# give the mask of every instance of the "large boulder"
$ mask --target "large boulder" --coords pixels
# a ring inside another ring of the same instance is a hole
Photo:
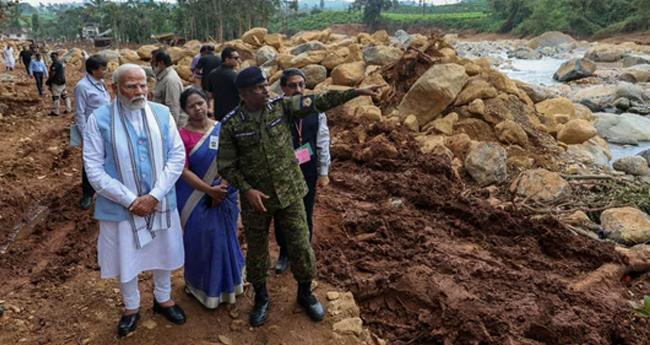
[[[622,61],[623,67],[629,67],[637,65],[646,64],[650,64],[650,56],[648,55],[625,54],[623,57]]]
[[[97,55],[101,56],[102,57],[110,63],[113,62],[119,64],[120,62],[120,54],[118,50],[105,49],[98,52]]]
[[[382,66],[395,61],[401,57],[403,53],[401,49],[394,47],[382,45],[375,46],[369,46],[363,50],[363,58],[364,62],[368,65],[378,65]]]
[[[327,54],[327,52],[323,50],[315,50],[313,51],[309,51],[298,55],[294,57],[291,61],[291,66],[293,67],[300,68],[306,66],[310,64],[318,64],[324,59]]]
[[[533,49],[548,47],[556,48],[562,45],[570,45],[576,43],[575,39],[568,35],[561,32],[555,31],[549,31],[551,32],[546,32],[534,38],[529,41],[528,46]]]
[[[574,118],[576,114],[576,109],[572,101],[564,97],[555,97],[541,102],[536,104],[535,107],[538,112],[550,116],[554,116],[558,114],[564,114],[568,115],[570,119]]]
[[[619,77],[619,81],[620,80],[632,83],[639,83],[646,82],[650,80],[650,64],[641,64],[630,67],[624,69]]]
[[[165,50],[170,56],[174,64],[176,63],[185,57],[189,57],[191,58],[195,55],[191,50],[180,47],[170,47],[165,49]]]
[[[535,103],[538,103],[553,97],[553,93],[545,87],[537,85],[530,84],[523,82],[519,81],[515,81],[519,89],[526,93],[531,100]]]
[[[567,144],[581,144],[593,137],[597,134],[597,131],[591,123],[585,120],[581,119],[574,119],[569,121],[558,131],[557,138],[558,140]]]
[[[562,82],[575,80],[591,76],[595,72],[596,68],[596,64],[590,60],[585,58],[580,59],[573,59],[566,62],[562,64],[558,70],[554,73],[553,78],[558,81]]]
[[[278,57],[278,53],[275,48],[267,45],[258,49],[256,53],[256,62],[259,67],[268,63],[274,63]]]
[[[616,87],[612,85],[598,85],[582,89],[575,93],[572,98],[575,102],[580,103],[588,107],[593,111],[601,111],[609,106],[611,106],[616,98]]]
[[[334,51],[328,53],[321,63],[325,67],[329,70],[333,70],[336,67],[346,62],[347,58],[350,54],[350,49],[347,47],[340,47]]]
[[[306,66],[301,69],[305,75],[307,80],[306,79],[306,84],[307,88],[312,89],[318,84],[326,80],[327,78],[327,70],[324,66],[316,64],[312,64]]]
[[[122,49],[119,51],[120,55],[120,64],[130,63],[135,64],[140,64],[141,60],[137,52],[130,49]]]
[[[266,28],[258,27],[250,30],[246,32],[241,36],[241,40],[246,43],[254,47],[260,47],[264,44],[265,40],[265,36],[268,34],[268,30]]]
[[[596,121],[594,125],[600,136],[606,139],[610,142],[622,144],[629,144],[636,145],[640,142],[645,141],[650,141],[650,119],[636,114],[624,113],[619,115],[607,113],[594,113]]]
[[[455,106],[461,106],[469,103],[477,99],[484,99],[496,97],[498,93],[495,87],[483,79],[476,77],[471,77],[463,89],[458,95],[454,103]]]
[[[437,117],[454,101],[467,82],[468,77],[463,66],[456,64],[436,64],[424,73],[412,86],[398,107],[401,114],[413,114],[417,116],[420,124],[425,124]]]
[[[151,59],[151,55],[153,51],[159,48],[158,46],[154,45],[143,45],[137,49],[137,53],[141,60],[146,61],[152,60]]]
[[[292,49],[291,49],[290,53],[294,55],[298,55],[302,53],[314,50],[327,50],[326,45],[319,41],[310,41],[305,43],[304,43],[297,46]]]
[[[631,175],[638,176],[646,176],[650,174],[648,166],[648,162],[641,156],[629,156],[618,159],[614,162],[612,166],[615,170],[621,171]]]
[[[598,137],[595,137],[582,144],[569,145],[566,154],[570,157],[569,161],[577,161],[589,164],[592,164],[604,167],[608,165],[611,158],[611,154],[605,142],[603,143],[599,142]]]
[[[585,57],[595,62],[615,62],[621,60],[625,54],[625,50],[623,48],[613,45],[596,45],[590,49],[585,53]]]
[[[505,149],[499,145],[494,143],[473,143],[465,159],[465,167],[467,171],[478,184],[483,186],[495,183],[501,183],[507,180],[507,153]]]
[[[606,210],[600,216],[601,225],[608,238],[623,244],[632,245],[650,241],[650,217],[645,213],[633,207],[624,207],[620,208],[614,208]]]
[[[513,51],[509,54],[507,55],[511,58],[514,58],[528,60],[534,60],[541,59],[542,55],[538,50],[535,50],[528,47],[522,46],[523,47],[519,47]]]
[[[636,102],[643,102],[647,99],[644,88],[642,86],[633,84],[631,83],[623,82],[616,85],[616,92],[615,96],[618,100],[618,98],[626,98],[631,101]]]
[[[454,128],[459,119],[459,115],[456,113],[451,113],[443,117],[437,119],[433,121],[431,127],[437,131],[443,134],[448,135],[452,135],[454,131]],[[414,116],[416,115],[411,115]],[[417,120],[417,115],[416,118]]]
[[[519,145],[523,147],[528,144],[528,138],[527,134],[521,126],[514,121],[510,120],[505,120],[495,126],[497,137],[501,142],[508,144],[514,144]]]
[[[332,70],[331,76],[334,84],[340,85],[351,86],[356,86],[364,79],[365,75],[365,63],[360,61],[358,62],[346,63],[338,66]]]
[[[273,34],[268,34],[264,36],[264,40],[265,44],[273,47],[277,49],[278,49],[283,46],[282,45],[284,37],[282,34],[277,33]]]
[[[545,169],[533,169],[522,172],[516,180],[511,184],[510,191],[520,197],[534,201],[541,202],[551,202],[559,199],[570,193],[571,188],[568,182],[564,179],[558,173],[549,171]]]

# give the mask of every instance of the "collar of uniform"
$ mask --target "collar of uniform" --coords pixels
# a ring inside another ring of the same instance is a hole
[[[171,66],[169,66],[167,67],[161,71],[156,75],[156,79],[159,81],[165,78],[168,73],[169,73],[171,68],[174,68]]]

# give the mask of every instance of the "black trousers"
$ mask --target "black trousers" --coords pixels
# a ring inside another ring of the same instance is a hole
[[[35,79],[37,88],[40,96],[43,96],[44,92],[43,91],[43,72],[33,72],[33,75]]]
[[[313,232],[313,214],[315,203],[316,189],[318,176],[309,176],[305,178],[308,188],[308,193],[303,199],[304,204],[306,213],[309,232],[309,239],[311,243]],[[276,242],[280,248],[280,255],[288,255],[287,248],[287,241],[282,229],[276,224],[274,224],[275,228],[275,234]]]
[[[95,191],[89,181],[87,175],[85,171],[85,168],[82,168],[82,186],[83,196],[86,197],[92,197],[95,193]]]

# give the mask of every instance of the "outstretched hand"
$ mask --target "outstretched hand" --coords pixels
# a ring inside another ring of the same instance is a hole
[[[358,95],[363,96],[369,96],[373,97],[375,96],[379,96],[380,92],[378,91],[384,86],[378,85],[373,85],[363,88],[357,88],[356,91]]]

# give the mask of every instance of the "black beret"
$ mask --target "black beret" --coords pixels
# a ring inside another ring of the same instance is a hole
[[[263,82],[267,79],[262,69],[256,66],[252,66],[240,71],[235,80],[235,87],[238,89],[246,88],[247,87],[254,86]]]

